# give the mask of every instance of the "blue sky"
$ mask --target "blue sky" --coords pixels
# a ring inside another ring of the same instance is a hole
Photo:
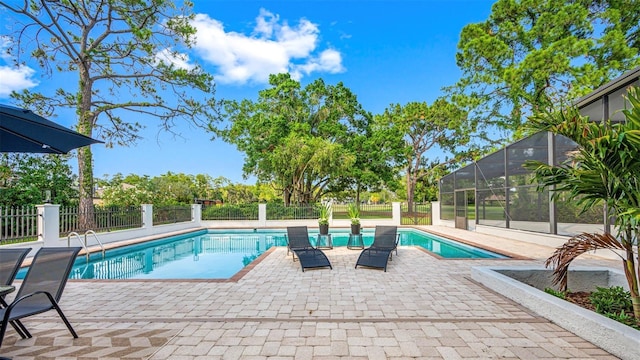
[[[267,87],[269,73],[288,71],[304,85],[320,77],[328,84],[342,83],[354,92],[365,109],[375,114],[382,113],[390,104],[423,101],[430,103],[442,94],[442,87],[453,84],[461,75],[455,63],[455,55],[461,29],[467,24],[487,20],[493,1],[473,0],[353,1],[249,1],[195,0],[194,11],[197,15],[198,44],[189,57],[189,61],[196,61],[216,77],[216,99],[255,99],[259,91]],[[242,175],[243,155],[232,146],[219,140],[212,141],[209,133],[184,125],[176,129],[180,137],[161,132],[156,122],[147,121],[142,140],[132,147],[107,149],[102,145],[94,145],[94,174],[98,177],[120,173],[156,176],[167,172],[223,176],[235,182],[253,183],[254,179],[243,180]],[[7,58],[0,58],[0,103],[10,103],[7,93],[14,90],[46,91],[49,82],[36,67],[13,68]],[[69,128],[75,124],[75,119],[53,119]]]

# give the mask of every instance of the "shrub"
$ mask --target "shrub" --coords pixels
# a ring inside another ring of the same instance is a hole
[[[604,314],[620,314],[621,312],[628,313],[633,313],[631,297],[629,292],[625,290],[620,286],[613,287],[607,288],[598,287],[590,296],[590,301],[594,306],[597,313]]]
[[[637,321],[633,316],[628,314],[623,311],[619,312],[621,313],[607,313],[603,315],[607,316],[607,317],[638,330],[640,330],[640,321]]]
[[[552,288],[548,288],[548,287],[544,289],[544,292],[559,298],[565,300],[566,300],[566,292],[556,290]]]

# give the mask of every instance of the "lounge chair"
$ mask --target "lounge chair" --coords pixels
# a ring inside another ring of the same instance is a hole
[[[21,265],[24,259],[31,250],[31,248],[9,248],[7,249],[0,249],[0,285],[10,285],[12,284]]]
[[[372,268],[378,268],[383,269],[386,273],[387,264],[392,255],[393,250],[397,252],[397,226],[376,226],[373,244],[368,248],[364,249],[360,254],[356,263],[355,268],[359,266],[364,266]]]
[[[332,269],[332,266],[329,260],[323,251],[312,246],[309,239],[307,226],[296,226],[294,227],[287,227],[287,237],[288,247],[293,253],[294,262],[296,256],[299,259],[303,273],[306,268],[317,268],[328,267]]]
[[[55,309],[75,339],[78,336],[58,305],[60,299],[76,257],[81,248],[79,247],[59,248],[41,248],[36,254],[13,302],[6,307],[0,310],[0,316],[2,320],[0,327],[0,347],[9,323],[27,317]],[[24,326],[20,326],[19,334],[24,338],[32,336]]]
[[[8,306],[4,299],[6,295],[15,289],[12,284],[17,274],[24,259],[32,249],[30,248],[4,248],[0,250],[0,286],[3,286],[2,290],[2,294],[0,294],[0,308],[5,308]],[[24,326],[17,320],[10,323],[18,333],[23,337],[25,336],[22,330]]]

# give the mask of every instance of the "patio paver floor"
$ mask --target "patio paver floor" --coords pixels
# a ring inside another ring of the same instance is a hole
[[[20,340],[13,329],[8,329],[0,354],[17,360],[56,358],[64,359],[115,358],[142,359],[407,359],[411,358],[430,359],[616,359],[612,355],[508,299],[470,280],[470,267],[499,264],[520,265],[542,264],[553,249],[530,244],[452,229],[432,228],[503,250],[534,258],[530,260],[442,260],[413,247],[400,247],[398,256],[394,256],[386,271],[354,267],[359,252],[341,247],[325,251],[333,265],[333,270],[323,269],[302,271],[283,246],[274,250],[237,282],[185,281],[69,281],[60,305],[81,337],[74,340],[54,312],[27,319],[24,324],[36,335],[33,339]],[[593,258],[580,260],[582,264],[618,267],[619,262]]]

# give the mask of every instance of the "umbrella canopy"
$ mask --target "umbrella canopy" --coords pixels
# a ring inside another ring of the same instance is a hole
[[[43,153],[66,154],[71,150],[80,147],[103,142],[89,137],[59,125],[36,114],[29,110],[14,107],[6,105],[0,105],[0,152]]]

